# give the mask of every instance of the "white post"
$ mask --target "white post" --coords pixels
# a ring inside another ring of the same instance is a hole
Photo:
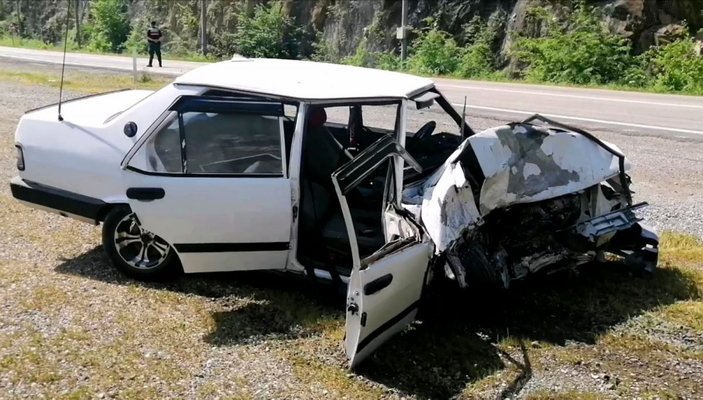
[[[207,0],[202,0],[201,6],[200,27],[200,31],[201,51],[203,55],[207,55]]]
[[[401,28],[402,32],[401,45],[401,61],[404,61],[406,59],[407,45],[406,32],[406,28],[407,0],[402,0],[401,7]]]
[[[132,61],[133,73],[133,77],[135,84],[138,80],[137,63],[137,53],[136,48],[133,48],[132,51]]]

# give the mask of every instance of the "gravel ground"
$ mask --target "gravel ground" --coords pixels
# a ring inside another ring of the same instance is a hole
[[[467,338],[477,327],[494,324],[493,315],[457,325],[441,319],[427,322],[429,333],[406,334],[390,344],[356,376],[340,368],[344,358],[339,343],[343,334],[343,313],[315,295],[301,295],[298,285],[237,277],[235,283],[227,277],[186,277],[168,285],[142,284],[124,278],[109,268],[100,248],[99,228],[23,207],[12,200],[6,183],[0,187],[0,372],[0,398],[363,398],[444,397],[461,394],[467,382],[473,382],[463,398],[527,397],[557,392],[568,399],[579,393],[596,393],[595,398],[626,398],[660,392],[662,385],[672,385],[671,393],[693,399],[703,394],[703,336],[688,323],[669,323],[646,311],[672,304],[687,305],[700,296],[687,282],[689,273],[678,274],[667,269],[658,288],[643,281],[631,288],[651,302],[646,305],[624,305],[612,319],[595,312],[594,298],[613,296],[622,304],[617,284],[591,290],[567,282],[564,295],[575,302],[551,307],[553,287],[532,304],[532,297],[517,297],[533,313],[544,309],[544,319],[513,323],[529,311],[511,313],[500,326],[501,332],[522,331],[533,340],[526,350],[493,334]],[[631,160],[637,200],[652,204],[643,214],[656,229],[686,232],[703,238],[703,142],[623,135],[607,131],[595,131],[598,136],[621,147]],[[0,183],[15,175],[13,133],[22,111],[56,101],[56,89],[0,81]],[[604,341],[646,332],[637,349]],[[496,117],[470,118],[477,131],[506,121]],[[548,332],[553,328],[569,330],[565,341],[553,340]],[[418,383],[436,377],[439,389],[421,389]],[[462,349],[436,343],[439,334],[449,344],[458,340]],[[407,348],[423,346],[428,355],[421,358]],[[637,351],[655,357],[641,365]],[[526,384],[511,389],[529,369]],[[529,330],[542,324],[546,327],[538,335]],[[473,362],[457,364],[464,354]],[[575,327],[560,327],[559,321],[566,321]],[[582,321],[597,320],[583,329]],[[701,358],[679,356],[683,351]],[[45,66],[27,66],[42,72]],[[636,391],[622,391],[626,385]]]

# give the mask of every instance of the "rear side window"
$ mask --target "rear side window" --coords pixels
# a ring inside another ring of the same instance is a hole
[[[188,173],[197,174],[201,173],[248,174],[283,174],[281,154],[281,136],[282,122],[281,117],[239,113],[217,113],[187,112],[182,114],[185,148],[186,169]]]
[[[199,100],[191,103],[177,104],[158,130],[140,151],[145,153],[147,172],[196,175],[202,174],[211,175],[223,174],[231,175],[280,176],[285,175],[285,158],[283,150],[284,136],[284,117],[282,105],[267,103],[254,103]],[[137,155],[134,160],[145,160]]]

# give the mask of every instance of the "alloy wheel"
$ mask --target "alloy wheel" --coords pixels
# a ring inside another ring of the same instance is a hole
[[[117,253],[123,261],[133,268],[144,270],[149,270],[159,267],[167,258],[171,250],[170,245],[161,238],[141,227],[134,213],[130,213],[120,220],[116,225],[114,235],[114,242]]]

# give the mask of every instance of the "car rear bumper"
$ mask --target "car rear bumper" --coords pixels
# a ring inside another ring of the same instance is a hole
[[[101,212],[107,204],[101,200],[59,189],[23,180],[19,177],[14,177],[10,184],[13,197],[19,201],[31,207],[53,212],[57,213],[63,216],[70,217],[87,222],[94,223],[98,223]]]

